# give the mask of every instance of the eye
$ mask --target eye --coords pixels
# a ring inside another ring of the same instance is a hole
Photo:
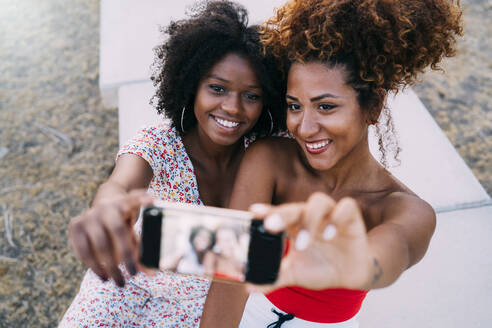
[[[329,111],[333,109],[338,106],[331,104],[321,104],[317,107],[322,111]]]
[[[297,104],[293,103],[288,103],[287,105],[287,109],[292,112],[293,112],[301,110],[301,106]]]
[[[209,87],[213,92],[217,94],[221,94],[225,93],[226,89],[223,86],[215,84],[211,84],[210,86],[209,84]]]
[[[244,94],[246,95],[244,95],[247,100],[252,101],[254,102],[259,100],[262,97],[259,95],[254,93],[248,92],[246,93]]]

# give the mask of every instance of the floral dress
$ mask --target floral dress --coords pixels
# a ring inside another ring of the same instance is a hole
[[[103,282],[90,270],[86,273],[77,295],[61,321],[58,327],[198,327],[206,298],[210,285],[209,279],[192,275],[184,275],[166,271],[159,271],[153,278],[140,273],[132,278],[122,265],[121,268],[127,282],[124,288],[117,287],[113,281]],[[149,192],[156,198],[164,200],[197,204],[202,205],[198,190],[194,169],[180,137],[174,128],[161,123],[157,125],[144,128],[139,134],[120,149],[117,157],[126,154],[135,154],[146,160],[152,168],[154,175],[149,187]],[[140,219],[135,225],[135,229],[139,235],[141,229]],[[249,139],[244,145],[249,144]]]

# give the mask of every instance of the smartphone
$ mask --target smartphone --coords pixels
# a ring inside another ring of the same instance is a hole
[[[255,219],[249,212],[202,206],[168,202],[155,202],[153,206],[145,207],[142,212],[142,229],[140,262],[147,267],[163,269],[185,274],[193,274],[211,277],[218,280],[237,282],[249,282],[257,284],[266,284],[273,283],[277,278],[283,251],[283,233],[271,234],[263,228],[263,220]]]

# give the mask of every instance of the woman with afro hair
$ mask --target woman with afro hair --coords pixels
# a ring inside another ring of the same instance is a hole
[[[293,139],[271,137],[258,141],[247,150],[236,179],[230,206],[239,209],[251,209],[257,216],[266,218],[265,227],[272,232],[286,231],[288,237],[277,283],[270,286],[255,286],[252,293],[241,295],[246,308],[236,311],[241,327],[280,327],[285,321],[285,327],[359,327],[358,314],[368,290],[392,285],[404,271],[419,261],[425,254],[435,227],[435,214],[432,207],[394,177],[369,153],[368,128],[373,124],[388,132],[388,111],[384,109],[386,96],[414,82],[418,74],[428,67],[436,70],[442,57],[454,55],[455,38],[462,33],[460,8],[453,1],[439,0],[295,0],[287,3],[264,26],[262,38],[265,47],[283,61],[288,72],[286,94],[287,127]],[[385,142],[380,142],[385,155]]]
[[[152,78],[157,90],[153,100],[158,112],[170,119],[171,124],[157,124],[143,129],[139,134],[120,149],[114,170],[108,180],[100,186],[90,209],[72,220],[69,229],[70,240],[77,256],[90,268],[81,285],[80,291],[63,318],[60,327],[114,326],[123,327],[198,327],[211,280],[190,275],[178,275],[164,270],[151,277],[137,272],[137,238],[132,228],[141,205],[150,204],[154,198],[170,201],[227,207],[236,174],[247,145],[254,137],[268,135],[280,130],[285,120],[283,116],[282,79],[274,58],[265,55],[259,37],[259,27],[247,26],[247,12],[242,6],[228,1],[199,2],[188,19],[171,22],[165,31],[169,38],[156,51],[155,72]],[[139,232],[141,223],[137,222],[134,229]]]

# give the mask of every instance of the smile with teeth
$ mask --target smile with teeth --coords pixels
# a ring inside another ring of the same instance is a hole
[[[239,124],[239,122],[236,122],[230,121],[216,117],[214,117],[215,121],[220,124],[220,125],[225,127],[232,128],[237,127]]]
[[[313,143],[307,143],[306,141],[306,147],[312,150],[320,149],[321,148],[326,146],[331,143],[332,143],[332,140],[328,140],[330,139],[326,140],[325,140]]]

